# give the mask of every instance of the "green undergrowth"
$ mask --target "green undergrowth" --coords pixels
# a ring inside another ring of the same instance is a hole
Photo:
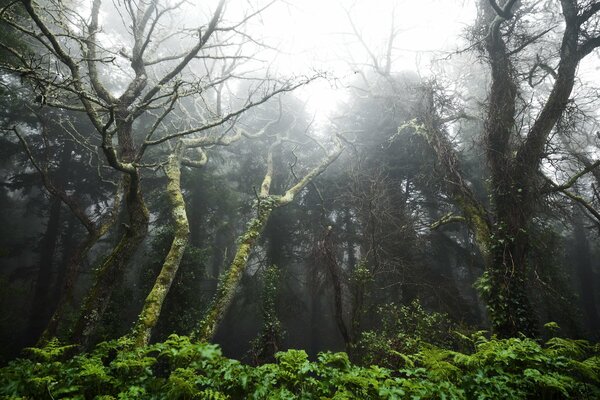
[[[462,339],[473,351],[458,352],[423,343],[414,354],[399,356],[404,361],[395,370],[374,366],[359,366],[351,363],[346,353],[321,353],[315,361],[310,361],[303,350],[290,350],[276,354],[276,362],[254,367],[223,357],[217,345],[192,343],[187,337],[172,335],[164,342],[131,351],[129,341],[123,340],[101,343],[92,352],[82,355],[70,356],[71,348],[55,341],[40,349],[29,349],[27,357],[16,360],[0,370],[0,395],[5,399],[294,399],[559,399],[600,399],[600,347],[585,341],[554,337],[542,345],[528,338],[490,339],[480,332]]]

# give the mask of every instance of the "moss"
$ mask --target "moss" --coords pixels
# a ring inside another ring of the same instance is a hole
[[[198,328],[195,333],[194,337],[199,341],[209,341],[214,335],[217,327],[231,303],[236,290],[246,268],[249,257],[269,218],[273,209],[278,203],[269,196],[260,202],[260,207],[257,211],[258,216],[252,219],[248,224],[245,232],[240,236],[238,248],[231,264],[228,270],[220,279],[216,294],[205,316],[200,323]]]
[[[167,189],[168,198],[172,209],[171,214],[175,228],[173,240],[160,272],[153,287],[145,300],[143,308],[133,329],[131,334],[136,346],[143,346],[148,344],[151,336],[152,329],[156,326],[166,297],[174,280],[189,240],[189,224],[185,207],[185,202],[181,190],[181,176],[180,165],[183,152],[183,145],[179,144],[174,153],[170,156],[168,165],[165,171],[168,178]]]

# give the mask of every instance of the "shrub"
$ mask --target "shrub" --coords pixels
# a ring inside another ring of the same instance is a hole
[[[29,357],[16,360],[0,371],[0,395],[8,399],[290,399],[519,399],[600,398],[600,347],[585,341],[553,338],[543,345],[529,338],[489,339],[481,332],[461,338],[473,346],[473,352],[461,353],[422,342],[418,351],[401,357],[404,361],[403,368],[391,369],[374,366],[366,367],[352,364],[345,353],[320,353],[316,361],[310,361],[303,350],[293,350],[277,353],[275,363],[254,367],[223,357],[217,345],[192,343],[187,337],[172,335],[164,342],[134,350],[126,339],[102,343],[88,354],[69,356],[70,346],[62,346],[55,340],[43,348],[29,350]]]

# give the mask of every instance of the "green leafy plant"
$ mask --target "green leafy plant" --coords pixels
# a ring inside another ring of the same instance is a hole
[[[29,350],[29,357],[16,360],[0,370],[0,397],[8,399],[231,399],[523,399],[600,398],[600,346],[581,340],[554,338],[543,344],[527,338],[500,339],[487,337],[484,331],[460,336],[472,350],[464,353],[419,341],[418,350],[410,354],[398,353],[404,364],[399,368],[354,365],[345,353],[322,353],[312,362],[302,349],[277,353],[275,362],[254,367],[223,357],[218,346],[204,343],[195,343],[185,336],[171,335],[166,341],[135,350],[127,339],[101,343],[89,354],[69,356],[69,347],[52,340],[45,348]]]
[[[406,354],[412,354],[419,351],[422,340],[438,346],[449,347],[456,347],[457,338],[454,332],[457,328],[445,314],[425,310],[419,301],[416,300],[407,305],[398,305],[394,303],[389,303],[379,307],[377,311],[378,318],[381,322],[381,327],[376,330],[363,332],[353,352],[354,357],[363,364],[376,364],[390,368],[396,368],[406,364]]]

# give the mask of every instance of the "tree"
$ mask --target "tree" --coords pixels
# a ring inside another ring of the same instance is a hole
[[[249,59],[258,49],[247,44],[248,33],[244,31],[246,24],[274,2],[267,2],[236,16],[234,21],[225,21],[226,0],[218,1],[204,22],[186,23],[179,28],[172,28],[168,21],[182,15],[181,4],[166,3],[156,0],[149,2],[128,1],[113,8],[95,0],[89,11],[69,2],[51,1],[41,3],[25,0],[11,3],[2,9],[3,28],[23,34],[31,45],[28,49],[13,47],[10,42],[2,42],[2,49],[11,55],[11,63],[3,65],[4,70],[27,80],[36,92],[41,106],[81,112],[91,123],[95,131],[82,133],[82,137],[101,150],[106,163],[122,176],[123,203],[126,217],[118,243],[97,267],[93,285],[84,302],[80,316],[74,327],[73,340],[85,348],[90,342],[108,304],[114,287],[120,280],[129,262],[148,233],[149,214],[143,193],[142,177],[144,170],[162,165],[165,157],[168,174],[177,174],[177,165],[187,147],[184,140],[203,140],[201,135],[229,123],[229,129],[244,112],[280,93],[292,90],[314,78],[279,81],[238,68],[240,61]],[[223,84],[237,79],[249,82],[247,95],[236,102],[223,91]],[[101,24],[102,13],[121,16],[122,26],[110,28]],[[90,230],[90,236],[82,248],[89,248],[104,232],[103,225]],[[107,34],[113,35],[126,45],[119,47],[110,44]],[[229,130],[225,127],[223,132],[214,135],[223,143]],[[194,115],[185,106],[185,101],[194,105]],[[177,250],[173,260],[176,265],[181,252]],[[175,43],[181,44],[183,51],[175,51]],[[171,178],[171,187],[179,178]],[[119,193],[113,202],[118,205]],[[76,21],[80,29],[69,22]],[[181,121],[174,115],[185,116]]]
[[[527,49],[535,53],[535,43],[550,32],[545,25],[533,33],[524,21],[528,18],[555,17],[553,5],[549,9],[536,2],[519,2],[510,0],[501,5],[494,0],[480,2],[479,30],[482,45],[491,74],[484,128],[482,134],[485,141],[485,154],[490,176],[489,184],[491,204],[490,209],[477,200],[461,173],[460,164],[444,127],[448,121],[436,109],[433,89],[426,89],[424,97],[428,111],[420,122],[420,126],[437,155],[439,163],[443,166],[446,190],[463,214],[457,218],[469,224],[486,265],[486,273],[479,285],[485,298],[495,332],[503,336],[513,336],[520,332],[532,335],[536,330],[535,317],[527,292],[527,281],[533,219],[544,196],[545,179],[540,177],[550,137],[558,128],[557,124],[564,115],[570,102],[579,63],[600,45],[599,32],[594,28],[599,16],[600,4],[593,2],[560,1],[562,21],[558,22],[564,26],[560,46],[553,55],[558,65],[547,77],[553,80],[549,94],[535,86],[529,89],[541,100],[539,109],[520,100],[524,90],[522,64],[517,63],[517,56]],[[532,117],[523,121],[517,117],[525,112]]]
[[[219,324],[223,318],[231,303],[236,290],[245,271],[249,257],[261,234],[267,224],[274,209],[290,204],[300,192],[340,156],[344,148],[339,138],[335,137],[335,146],[318,165],[309,170],[303,177],[297,179],[295,183],[286,189],[282,195],[274,195],[270,193],[275,171],[274,159],[274,152],[285,139],[284,135],[279,135],[269,148],[266,163],[266,172],[262,181],[255,203],[256,216],[250,220],[244,232],[238,239],[238,247],[232,262],[229,268],[220,280],[217,292],[198,328],[194,333],[195,338],[200,341],[208,341],[213,337]]]

